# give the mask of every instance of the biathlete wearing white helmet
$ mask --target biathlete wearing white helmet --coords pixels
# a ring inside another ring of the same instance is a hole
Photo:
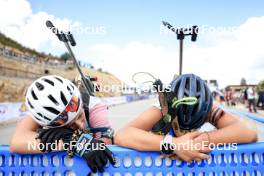
[[[26,97],[26,105],[29,110],[32,114],[34,119],[38,124],[42,126],[53,127],[61,127],[66,125],[70,123],[79,113],[82,105],[82,101],[80,92],[76,86],[70,81],[66,79],[59,76],[53,75],[48,75],[50,76],[45,76],[38,79],[32,83],[27,92]]]
[[[105,146],[105,148],[101,150],[94,150],[91,146],[105,145],[101,138],[107,138],[113,140],[113,129],[111,129],[107,117],[106,110],[106,106],[101,104],[100,100],[95,97],[90,96],[85,92],[80,93],[79,89],[70,81],[59,76],[53,75],[42,77],[33,82],[28,89],[26,96],[26,104],[29,110],[32,114],[35,121],[40,125],[48,128],[41,128],[37,130],[38,136],[35,138],[40,140],[42,144],[47,144],[56,143],[60,140],[69,145],[67,149],[69,156],[77,155],[84,159],[87,163],[92,172],[104,172],[104,168],[108,161],[113,165],[116,163],[115,159],[111,151]],[[85,114],[86,122],[85,129],[75,129],[71,128],[71,123],[81,112],[82,106]],[[53,150],[50,145],[45,145],[46,147],[40,151],[44,152],[49,152]],[[88,149],[84,148],[80,149],[76,147],[80,143],[88,146]],[[71,145],[72,143],[77,145]]]

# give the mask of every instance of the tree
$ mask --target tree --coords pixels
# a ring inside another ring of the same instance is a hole
[[[241,78],[240,85],[247,85],[246,80],[245,78]]]
[[[66,52],[64,53],[59,57],[63,60],[64,60],[65,64],[67,60],[71,59],[71,57],[69,53]]]
[[[264,80],[262,80],[262,82],[261,80],[257,86],[257,92],[264,91]]]

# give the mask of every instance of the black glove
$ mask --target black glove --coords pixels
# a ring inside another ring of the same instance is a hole
[[[84,133],[84,131],[78,130],[74,131],[73,129],[65,127],[59,127],[61,128],[42,129],[37,129],[38,135],[35,139],[40,139],[43,144],[53,143],[58,142],[62,138],[63,142],[69,144],[68,149],[68,153],[78,155],[84,159],[87,163],[92,172],[96,173],[97,171],[102,172],[104,172],[104,168],[108,161],[113,165],[116,163],[115,159],[111,151],[106,147],[105,143],[99,140],[93,139],[92,135]],[[48,152],[52,151],[51,145],[45,145],[45,148],[41,151],[44,152],[48,151]],[[81,147],[77,148],[79,144],[82,144]]]
[[[94,139],[91,135],[87,134],[82,134],[78,140],[74,148],[74,154],[75,154],[81,157],[85,160],[86,160],[87,164],[91,170],[91,172],[96,173],[98,170],[100,173],[104,172],[104,168],[106,165],[108,161],[113,165],[117,162],[116,161],[111,151],[106,147],[105,143],[99,140]]]
[[[63,140],[64,143],[68,143],[71,141],[74,130],[70,128],[65,127],[62,127],[58,128],[53,128],[47,129],[41,128],[37,130],[38,135],[37,135],[36,139],[40,139],[41,143],[44,144],[45,147],[40,151],[45,152],[51,152],[52,150],[51,145],[46,145],[48,144],[52,144],[56,142],[58,145],[59,140]]]

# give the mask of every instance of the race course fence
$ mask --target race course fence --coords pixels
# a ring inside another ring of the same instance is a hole
[[[197,162],[187,163],[179,160],[161,159],[158,152],[139,152],[134,150],[113,146],[109,146],[117,158],[118,163],[114,166],[108,164],[104,173],[99,175],[108,175],[119,176],[121,175],[130,176],[134,175],[139,176],[160,176],[164,175],[169,176],[173,175],[178,176],[224,176],[228,175],[233,176],[263,176],[264,172],[264,143],[256,143],[254,144],[249,144],[239,145],[236,150],[213,150],[210,154],[210,159]],[[70,176],[74,175],[78,176],[87,175],[90,171],[85,162],[85,161],[77,157],[71,159],[67,157],[65,152],[58,152],[46,154],[40,154],[22,155],[11,153],[10,154],[8,146],[0,146],[0,176],[17,175],[48,175],[52,176],[63,175]]]
[[[160,152],[141,152],[116,146],[109,146],[110,150],[112,150],[117,159],[117,164],[114,166],[108,164],[104,173],[98,175],[111,176],[133,176],[185,176],[264,176],[264,145],[263,141],[258,143],[238,145],[235,150],[227,150],[223,147],[210,152],[210,159],[199,162],[186,163],[186,162],[178,160],[163,159],[159,158]],[[90,171],[85,162],[85,161],[78,157],[68,158],[66,152],[54,152],[46,154],[30,154],[24,155],[9,152],[9,146],[0,146],[0,176],[23,175],[64,176],[78,176],[87,175]],[[261,121],[261,117],[254,114],[232,110],[232,113],[247,115],[247,117]]]

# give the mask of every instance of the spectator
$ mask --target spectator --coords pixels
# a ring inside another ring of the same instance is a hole
[[[256,94],[254,89],[252,86],[248,88],[247,91],[247,96],[249,108],[249,112],[252,112],[252,107],[253,105],[253,109],[255,113],[257,112],[256,107],[256,102],[255,98]]]
[[[248,104],[248,92],[247,94],[248,87],[246,87],[246,89],[244,91],[244,103],[246,106],[247,108]]]
[[[232,98],[233,100],[233,93],[231,89],[232,88],[227,88],[225,92],[225,98],[227,105],[228,106],[232,105],[232,100],[233,102]]]
[[[258,107],[263,110],[264,110],[264,91],[260,91],[259,93],[258,91],[259,99],[258,97],[257,107]]]
[[[231,89],[231,106],[236,106],[236,97],[235,90],[233,89]]]

